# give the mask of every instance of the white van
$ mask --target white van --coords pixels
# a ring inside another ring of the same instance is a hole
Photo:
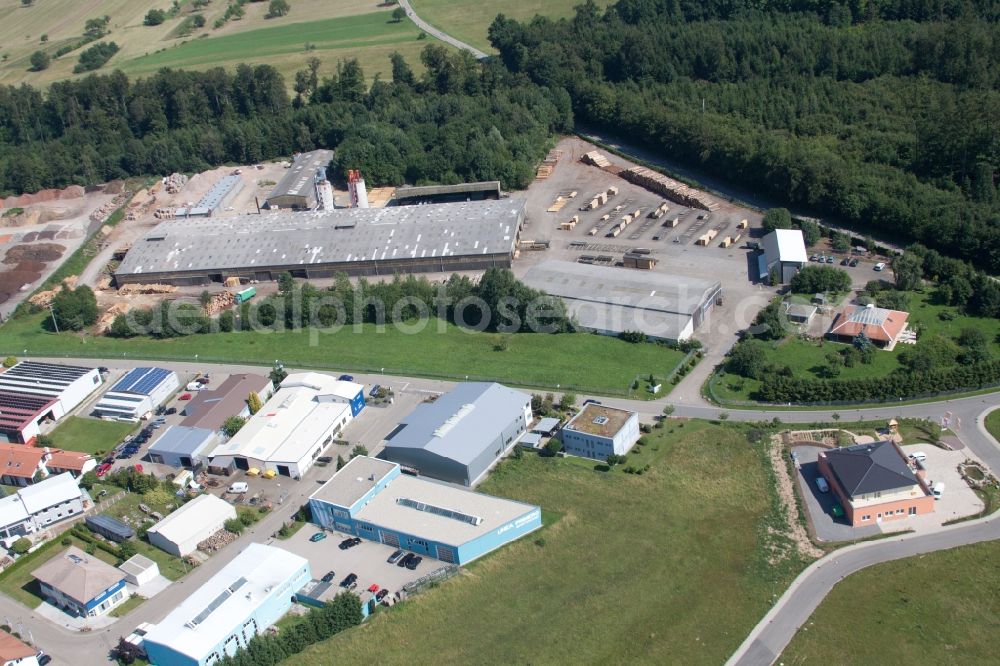
[[[945,489],[945,484],[942,482],[935,482],[932,487],[932,493],[935,500],[939,500],[942,496]]]
[[[248,484],[245,482],[235,482],[228,487],[228,492],[234,494],[239,494],[244,493],[248,491]]]
[[[883,262],[878,262],[880,263],[875,264],[874,269],[876,272],[880,272],[884,270],[886,266],[887,265]]]
[[[920,451],[915,451],[909,455],[909,458],[914,461],[924,463],[927,457],[925,453]]]

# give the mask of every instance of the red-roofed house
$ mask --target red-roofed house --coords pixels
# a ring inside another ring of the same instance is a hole
[[[0,483],[20,487],[25,487],[48,475],[48,471],[45,464],[48,453],[46,449],[33,447],[20,444],[0,444]]]
[[[78,478],[87,472],[96,468],[97,462],[91,455],[84,453],[72,451],[66,451],[58,449],[49,449],[50,453],[45,465],[50,474],[57,474],[65,472],[69,472],[74,478]]]
[[[850,306],[837,314],[828,334],[829,338],[844,342],[851,343],[863,333],[875,345],[888,350],[893,349],[900,336],[905,329],[909,313],[879,308],[872,305],[862,306]]]
[[[6,631],[0,630],[0,666],[37,666],[37,650],[29,646]]]

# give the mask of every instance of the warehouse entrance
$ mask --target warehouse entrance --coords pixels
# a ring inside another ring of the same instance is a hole
[[[235,457],[234,461],[236,468],[245,471],[249,470],[249,464],[246,458],[240,457]]]
[[[277,470],[278,474],[284,476],[291,476],[289,467],[286,465],[278,465]]]

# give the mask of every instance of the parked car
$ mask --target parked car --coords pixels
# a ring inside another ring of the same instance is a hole
[[[235,482],[230,485],[228,489],[228,493],[234,494],[238,494],[247,492],[249,487],[247,482]]]
[[[48,664],[52,661],[52,656],[48,655],[43,652],[39,651],[39,652],[36,656],[37,662],[40,666],[44,666]]]
[[[422,556],[414,555],[408,562],[405,566],[409,570],[415,570],[422,561]]]
[[[931,487],[933,496],[935,500],[939,500],[942,496],[945,490],[945,484],[942,482],[935,482]]]
[[[109,368],[102,366],[101,365],[98,369],[100,374],[108,374],[109,372]]]
[[[399,560],[403,558],[405,554],[403,550],[398,549],[392,553],[389,557],[387,561],[390,564],[395,564],[399,562]]]
[[[821,493],[825,493],[829,492],[829,486],[827,481],[824,477],[820,476],[816,477],[815,481],[817,488]]]
[[[333,457],[329,456],[321,456],[317,458],[317,462],[318,462],[326,464],[330,464],[334,461]]]
[[[377,396],[378,393],[381,387],[381,386],[377,384],[373,386],[369,392],[369,397],[373,397]]]
[[[323,540],[327,538],[327,534],[324,532],[318,532],[311,536],[309,540],[315,543]]]
[[[384,588],[378,591],[375,596],[376,601],[381,602],[385,597],[389,595],[389,591]]]
[[[354,573],[350,573],[341,581],[340,586],[347,589],[353,589],[357,584],[357,575]]]
[[[177,409],[174,407],[169,407],[165,412],[166,415],[173,415],[177,413]]]
[[[342,540],[338,546],[339,550],[346,550],[351,548],[354,544],[352,538],[349,538]]]
[[[842,259],[840,263],[841,266],[848,266],[850,261],[849,259],[845,257],[845,258]]]
[[[140,464],[135,464],[133,467],[136,472],[141,474],[142,472],[143,474],[143,466]]]
[[[344,381],[353,382],[354,380],[354,376],[348,374],[344,374],[338,377],[339,381]]]
[[[111,463],[103,462],[96,468],[95,472],[98,477],[101,477],[107,473],[112,467]]]
[[[335,572],[331,570],[326,573],[322,578],[322,582],[327,583],[332,582],[335,577]]]
[[[832,264],[836,261],[835,260],[833,256],[827,256],[825,261],[826,261],[827,264]]]
[[[812,262],[816,262],[818,259],[818,255],[814,254],[809,257],[809,261]]]
[[[178,399],[183,401],[190,400],[192,397],[191,393],[184,393],[180,395]]]
[[[400,559],[396,564],[400,567],[408,567],[409,560],[416,556],[412,553],[408,553]]]
[[[880,262],[876,264],[873,268],[876,272],[880,272],[884,270],[886,266],[885,262]]]
[[[850,267],[854,267],[858,266],[859,262],[860,261],[856,258],[850,260],[849,265]]]
[[[917,462],[921,462],[921,463],[925,461],[927,457],[925,452],[920,451],[915,451],[909,455],[909,459],[913,460]]]

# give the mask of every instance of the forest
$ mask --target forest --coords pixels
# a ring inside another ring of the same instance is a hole
[[[964,258],[993,273],[1000,271],[1000,198],[996,189],[1000,149],[1000,67],[1000,3],[955,0],[897,1],[834,0],[621,0],[603,13],[591,1],[579,6],[574,19],[520,23],[499,16],[490,27],[490,38],[510,72],[527,74],[538,84],[568,91],[577,121],[660,151],[674,159],[856,229],[902,243],[919,242],[946,255]]]
[[[336,168],[359,168],[374,185],[499,179],[509,189],[528,185],[552,135],[572,129],[570,102],[566,91],[553,91],[530,82],[526,76],[509,74],[499,63],[480,67],[471,57],[431,44],[421,53],[426,73],[417,78],[403,58],[393,57],[393,82],[376,80],[370,87],[357,61],[342,61],[333,77],[317,78],[318,62],[295,78],[295,98],[289,97],[284,79],[269,65],[241,65],[232,73],[219,68],[203,72],[163,70],[148,78],[132,81],[119,72],[54,83],[46,94],[28,86],[0,86],[0,195],[78,184],[92,184],[129,176],[199,171],[227,163],[251,163],[320,147],[337,148]]]

